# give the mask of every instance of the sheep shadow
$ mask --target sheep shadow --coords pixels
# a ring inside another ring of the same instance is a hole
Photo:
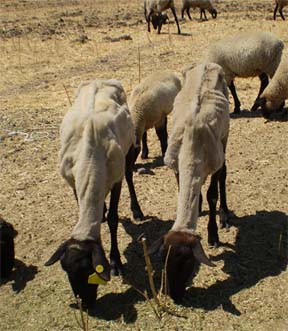
[[[244,109],[239,112],[241,113],[234,113],[236,112],[230,113],[230,117],[231,119],[244,118],[253,118],[262,117],[267,121],[275,121],[284,122],[288,121],[288,108],[283,108],[283,110],[278,112],[275,112],[270,115],[269,119],[263,117],[262,110],[259,109],[255,111],[251,111],[247,109]]]
[[[26,286],[28,282],[33,280],[38,271],[38,270],[37,266],[31,265],[27,266],[26,264],[21,261],[17,259],[15,259],[15,265],[13,270],[10,276],[6,279],[1,282],[1,285],[10,282],[12,282],[11,287],[12,285],[12,290],[16,293],[20,293]]]
[[[238,218],[231,220],[232,226],[238,227],[238,232],[236,237],[234,250],[228,250],[217,256],[210,258],[214,261],[224,260],[224,264],[223,271],[229,276],[226,280],[218,281],[213,285],[207,289],[193,287],[189,289],[188,294],[183,305],[187,307],[200,308],[206,310],[214,310],[221,306],[226,311],[234,315],[240,316],[241,312],[231,302],[230,297],[244,289],[250,288],[254,286],[261,280],[267,277],[274,277],[278,275],[287,268],[288,258],[288,245],[287,241],[288,229],[287,215],[278,211],[266,212],[268,211],[258,211],[255,215],[251,215]]]
[[[135,173],[136,171],[137,173],[139,169],[144,168],[145,170],[144,174],[154,175],[155,174],[153,170],[154,169],[164,166],[163,156],[158,156],[157,157],[149,159],[148,160],[150,161],[144,161],[144,163],[139,163],[137,162],[134,166]]]

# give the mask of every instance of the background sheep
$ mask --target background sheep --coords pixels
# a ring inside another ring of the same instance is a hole
[[[201,245],[200,239],[195,233],[197,224],[199,200],[201,189],[208,175],[212,173],[211,182],[207,194],[209,206],[208,243],[216,246],[219,242],[216,220],[216,205],[218,197],[218,181],[220,185],[220,212],[222,225],[226,222],[228,217],[228,210],[226,202],[225,182],[226,178],[225,151],[229,128],[229,112],[228,93],[223,70],[219,65],[212,63],[204,63],[187,72],[182,89],[176,97],[172,115],[173,124],[172,131],[165,156],[165,163],[173,169],[179,176],[179,188],[176,220],[170,231],[151,246],[150,253],[160,250],[164,261],[170,245],[170,250],[167,269],[167,273],[170,295],[176,301],[183,297],[188,282],[198,270],[200,262],[212,266],[213,265],[205,254]]]
[[[150,21],[151,19],[154,29],[156,29],[158,25],[158,32],[160,35],[162,25],[166,19],[166,16],[162,12],[170,8],[173,14],[178,30],[178,34],[181,34],[181,32],[177,16],[175,7],[174,0],[144,0],[144,13],[146,21],[148,25],[148,32],[150,32]]]
[[[207,16],[206,15],[205,10],[208,10],[212,17],[215,18],[217,17],[217,11],[213,6],[211,1],[209,0],[182,0],[182,9],[181,11],[182,19],[184,19],[184,12],[186,11],[187,14],[190,20],[192,20],[191,16],[190,15],[190,8],[195,9],[195,8],[199,8],[200,10],[200,21],[202,18],[202,14],[204,15],[204,19],[207,20]]]
[[[261,95],[259,101],[259,103],[262,107],[263,116],[267,118],[274,112],[281,111],[285,104],[285,99],[288,99],[288,61],[287,57],[282,57],[281,61],[277,70],[275,74],[270,82]]]
[[[121,182],[125,172],[125,156],[126,154],[126,173],[132,174],[131,163],[133,156],[135,138],[133,124],[129,114],[124,91],[120,83],[115,80],[96,80],[90,83],[82,84],[79,89],[72,110],[65,115],[60,130],[61,143],[60,158],[60,169],[62,175],[73,189],[79,205],[79,220],[74,228],[70,239],[62,244],[45,264],[47,266],[51,265],[60,259],[62,267],[67,273],[75,296],[79,295],[85,306],[91,306],[95,301],[98,284],[106,283],[110,278],[110,269],[113,276],[123,272],[117,241],[118,211],[118,205],[121,189]],[[100,228],[103,215],[103,209],[105,197],[111,190],[110,205],[107,217],[111,235],[110,265],[107,260],[101,243]],[[131,200],[134,216],[143,217],[142,213],[137,201],[132,181],[132,177],[128,175],[127,183],[132,194]],[[87,282],[92,276],[92,281]]]
[[[0,281],[1,281],[8,277],[11,273],[14,266],[15,255],[14,238],[16,237],[17,233],[12,225],[4,220],[0,214]]]
[[[147,130],[155,126],[156,133],[160,141],[162,154],[163,158],[167,147],[167,115],[172,111],[174,100],[181,88],[181,84],[180,80],[175,73],[167,71],[160,72],[155,72],[146,78],[134,88],[130,96],[128,103],[135,129],[136,139],[136,145],[138,146],[137,155],[140,153],[140,143],[142,139],[142,151],[141,155],[142,159],[148,158],[147,134]]]
[[[252,111],[258,108],[258,100],[260,95],[268,84],[268,76],[272,78],[280,62],[284,43],[272,34],[267,32],[253,32],[241,32],[234,35],[230,35],[223,39],[211,45],[208,50],[207,60],[221,65],[224,70],[227,83],[234,100],[234,112],[239,114],[241,104],[238,98],[234,83],[234,77],[241,77],[245,78],[259,76],[261,83],[259,93],[251,109]]]
[[[276,19],[276,17],[278,8],[279,8],[279,12],[281,16],[282,19],[285,20],[285,18],[283,14],[283,8],[288,5],[288,0],[275,0],[275,4],[276,4],[274,11],[274,15],[273,17],[275,21]]]

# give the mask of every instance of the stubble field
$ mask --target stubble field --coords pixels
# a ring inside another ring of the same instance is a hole
[[[178,35],[175,23],[163,26],[161,36],[153,32],[148,36],[141,1],[63,0],[2,0],[0,4],[0,69],[0,212],[7,221],[11,222],[19,233],[16,239],[16,266],[11,276],[0,288],[0,329],[25,331],[80,330],[74,315],[79,313],[73,306],[74,300],[66,275],[57,264],[48,268],[43,265],[61,242],[68,238],[78,218],[77,206],[72,192],[60,176],[58,170],[59,126],[64,115],[68,111],[78,84],[83,80],[98,78],[115,78],[121,81],[128,95],[133,87],[148,74],[158,69],[171,69],[179,71],[190,62],[200,61],[205,48],[212,42],[234,32],[260,30],[271,31],[284,41],[286,55],[288,45],[287,22],[280,20],[272,21],[274,5],[273,0],[217,1],[218,17],[214,21],[207,12],[209,22],[200,22],[198,11],[192,11],[193,21],[179,20],[183,35]],[[124,182],[119,209],[119,246],[127,271],[126,279],[114,278],[106,287],[100,286],[96,310],[89,314],[89,330],[226,330],[267,330],[288,331],[288,275],[285,267],[287,263],[288,157],[287,120],[265,121],[259,112],[252,114],[248,111],[258,93],[259,79],[237,79],[236,83],[243,110],[240,115],[231,117],[231,126],[227,154],[227,192],[229,208],[234,212],[231,229],[220,231],[220,239],[223,245],[216,249],[207,248],[207,202],[198,223],[204,249],[217,266],[213,268],[202,267],[188,293],[185,304],[177,306],[168,300],[167,305],[170,311],[157,318],[150,305],[135,289],[150,293],[144,263],[142,248],[137,239],[143,232],[150,242],[168,230],[175,218],[176,206],[176,183],[172,172],[159,161],[160,147],[153,130],[148,133],[150,157],[145,163],[140,159],[136,162],[149,169],[149,174],[134,176],[139,201],[147,219],[140,224],[131,220],[127,187]],[[102,225],[102,237],[107,253],[109,249],[109,234],[107,224]],[[159,281],[159,260],[153,257],[153,261]],[[180,19],[180,1],[176,0],[177,12]],[[231,112],[234,104],[230,100]]]

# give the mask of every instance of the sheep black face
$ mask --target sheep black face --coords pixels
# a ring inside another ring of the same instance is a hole
[[[83,306],[89,308],[96,302],[98,285],[103,284],[110,280],[110,266],[105,256],[104,250],[100,244],[93,241],[81,241],[73,239],[69,239],[61,245],[45,264],[45,266],[49,266],[60,260],[62,268],[66,272],[75,297],[79,296],[81,298]]]
[[[159,251],[164,262],[168,253],[169,252],[167,267],[167,277],[169,288],[169,296],[176,302],[180,302],[184,295],[186,287],[197,273],[201,263],[205,264],[209,266],[214,266],[214,265],[205,254],[200,241],[200,237],[186,232],[174,231],[169,231],[168,234],[161,238],[150,247],[149,253],[154,253]]]
[[[260,106],[261,106],[261,108],[262,114],[264,118],[269,119],[272,114],[278,112],[278,113],[282,111],[285,105],[285,102],[282,102],[278,107],[275,105],[270,101],[266,100],[267,99],[263,97],[256,100],[255,105]]]
[[[0,216],[0,280],[7,278],[10,274],[11,273],[14,266],[15,252],[14,243],[14,239],[18,233],[16,232],[11,224],[7,222]]]
[[[213,19],[216,19],[217,17],[217,10],[213,8],[210,12],[211,15]]]

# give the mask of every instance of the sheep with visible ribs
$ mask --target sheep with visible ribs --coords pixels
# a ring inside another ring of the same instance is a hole
[[[248,32],[240,32],[236,34],[227,36],[221,40],[214,43],[209,47],[206,60],[221,65],[225,73],[225,78],[234,100],[234,112],[239,114],[241,105],[237,95],[234,83],[235,76],[245,78],[259,76],[261,83],[259,93],[251,109],[253,111],[258,109],[258,100],[261,94],[269,82],[268,75],[271,79],[276,71],[281,59],[282,51],[285,44],[271,33],[267,32],[256,32],[250,31]]]
[[[155,30],[158,26],[158,34],[160,34],[162,25],[166,19],[166,18],[165,14],[163,14],[164,11],[170,8],[173,14],[178,30],[178,34],[181,34],[181,32],[177,16],[175,7],[174,0],[144,0],[144,13],[146,21],[148,25],[148,32],[150,32],[150,22],[151,20],[154,28]]]
[[[175,99],[172,115],[172,130],[164,160],[166,164],[174,170],[178,179],[179,187],[176,221],[169,232],[153,244],[150,248],[150,254],[160,250],[164,261],[170,246],[171,247],[168,259],[167,274],[170,296],[176,301],[181,300],[189,281],[198,272],[200,262],[212,267],[213,265],[205,254],[199,237],[196,233],[199,201],[201,189],[208,175],[212,175],[207,197],[209,206],[208,241],[210,245],[217,246],[219,242],[216,220],[216,205],[218,197],[218,182],[220,187],[220,213],[222,226],[228,221],[228,210],[226,202],[225,182],[226,178],[225,153],[229,129],[229,114],[228,93],[223,70],[219,65],[212,63],[204,63],[186,72],[183,87]]]
[[[131,197],[131,207],[134,218],[142,218],[143,214],[138,204],[132,180],[132,161],[134,157],[135,142],[134,127],[127,106],[125,93],[119,81],[115,80],[94,80],[94,81],[80,85],[72,110],[65,115],[60,130],[61,145],[60,156],[60,166],[61,174],[72,188],[79,204],[79,220],[72,232],[71,238],[62,244],[44,265],[49,266],[60,260],[62,268],[66,271],[75,296],[80,296],[84,306],[89,307],[93,305],[96,299],[98,285],[105,283],[110,280],[110,274],[115,275],[122,274],[123,268],[117,243],[118,205],[121,189],[121,183],[125,173]],[[103,213],[105,197],[111,191],[109,211],[107,217],[111,238],[110,264],[106,258],[101,241],[100,230]]]
[[[147,77],[138,84],[133,90],[129,98],[128,103],[135,129],[137,152],[137,156],[140,151],[140,144],[142,139],[142,151],[141,155],[142,159],[148,158],[147,133],[148,129],[155,127],[156,133],[159,139],[161,146],[162,156],[164,157],[167,147],[167,115],[172,111],[174,100],[181,88],[181,82],[176,73],[169,71],[157,71]]]

